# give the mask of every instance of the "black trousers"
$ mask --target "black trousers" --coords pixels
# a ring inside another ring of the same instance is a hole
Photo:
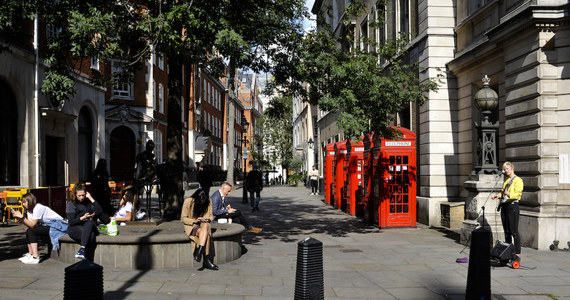
[[[217,216],[216,219],[225,218],[232,218],[232,222],[234,222],[238,223],[242,225],[247,229],[250,229],[250,226],[246,219],[239,210],[234,211],[236,212],[231,213],[227,213],[220,215]]]
[[[97,228],[95,222],[91,220],[87,220],[82,224],[78,224],[68,227],[68,234],[71,238],[80,243],[80,246],[85,247],[85,254],[87,259],[92,261],[94,257],[95,250],[97,246],[96,242]]]
[[[312,191],[312,193],[318,193],[318,180],[310,180]]]
[[[28,243],[38,243],[38,237],[49,237],[50,226],[46,226],[40,223],[37,223],[35,227],[31,228],[30,228],[26,231],[26,235]]]
[[[518,202],[514,202],[507,205],[503,205],[501,209],[501,219],[505,236],[505,242],[510,243],[514,240],[515,253],[520,254],[521,250],[521,244],[520,237],[518,229],[519,221],[519,217],[520,211]]]

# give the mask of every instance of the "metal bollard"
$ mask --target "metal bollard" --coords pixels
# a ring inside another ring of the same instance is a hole
[[[79,299],[85,300],[90,299],[96,299],[100,300],[104,299],[103,267],[86,260],[82,260],[74,264],[65,268],[64,283],[64,299],[72,300]]]
[[[322,242],[312,238],[306,238],[306,239],[298,243],[297,264],[296,270],[295,293],[294,299],[310,299],[308,300],[324,299],[323,266],[323,261]]]
[[[491,241],[491,233],[488,229],[481,227],[472,231],[467,281],[466,295],[465,299],[487,300],[491,298],[490,261]]]

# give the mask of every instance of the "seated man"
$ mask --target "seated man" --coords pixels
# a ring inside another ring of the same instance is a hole
[[[233,208],[228,204],[227,206],[225,203],[225,197],[229,195],[233,186],[227,182],[225,182],[220,186],[222,187],[211,195],[211,199],[213,208],[213,213],[215,220],[222,218],[231,218],[242,225],[249,231],[247,232],[258,233],[263,230],[260,228],[256,228],[250,225],[240,211]]]

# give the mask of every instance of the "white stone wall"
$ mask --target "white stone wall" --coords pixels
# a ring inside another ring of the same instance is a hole
[[[440,212],[440,202],[447,201],[452,201],[458,198],[461,185],[458,177],[459,171],[458,129],[455,125],[457,120],[457,101],[452,101],[456,92],[454,79],[445,77],[440,85],[439,90],[428,95],[429,101],[419,108],[418,156],[419,173],[418,192],[418,221],[431,225],[439,226],[441,221]],[[422,0],[418,1],[419,31],[418,37],[411,44],[417,49],[420,68],[420,82],[435,77],[446,70],[446,64],[453,58],[455,46],[454,29],[455,24],[454,11],[454,1],[448,0],[444,1]]]

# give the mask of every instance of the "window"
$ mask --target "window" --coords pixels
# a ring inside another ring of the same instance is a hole
[[[113,94],[114,98],[126,99],[133,100],[133,89],[132,84],[129,80],[130,74],[122,74],[122,68],[118,61],[112,61],[112,71],[114,75]]]
[[[369,52],[369,44],[368,37],[369,39],[368,32],[368,17],[366,17],[361,24],[360,29],[360,45],[363,51]]]
[[[154,129],[153,131],[155,147],[154,150],[157,162],[158,164],[162,163],[162,157],[163,159],[162,150],[162,132],[158,129]]]
[[[157,53],[157,65],[159,69],[164,70],[164,55],[161,53]]]
[[[186,156],[187,158],[185,151],[185,138],[183,134],[181,138],[182,150],[182,161],[185,162],[186,160]]]
[[[46,28],[46,36],[48,40],[53,37],[55,37],[62,33],[62,29],[61,27],[57,28],[56,27],[52,25],[48,25]]]
[[[164,99],[165,97],[164,92],[165,94],[164,88],[162,84],[159,84],[158,89],[158,103],[159,113],[164,113]]]
[[[185,121],[185,100],[182,96],[181,101],[181,121],[184,125]]]
[[[96,57],[92,57],[91,60],[91,69],[99,71],[99,59]]]
[[[399,0],[399,14],[400,18],[399,23],[399,31],[404,33],[408,33],[410,32],[409,23],[410,25],[409,12],[410,14],[408,0]]]

